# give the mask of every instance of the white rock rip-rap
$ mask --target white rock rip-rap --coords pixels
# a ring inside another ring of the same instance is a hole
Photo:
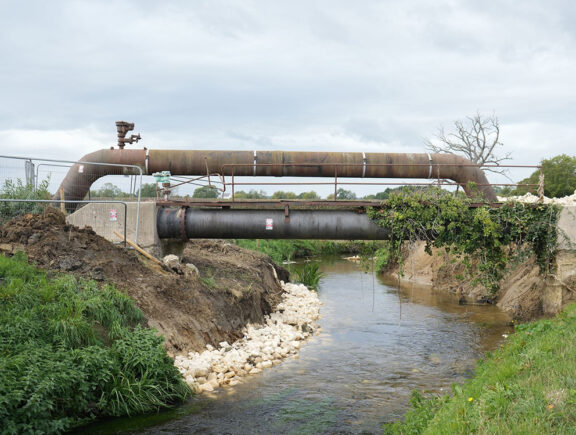
[[[544,197],[542,201],[546,204],[554,204],[566,206],[572,206],[576,205],[576,190],[574,194],[560,198],[552,198]],[[525,203],[539,203],[539,197],[534,195],[530,193],[526,193],[525,195],[520,196],[502,197],[498,197],[499,202],[513,201]]]
[[[261,325],[249,325],[243,329],[243,337],[232,344],[221,342],[218,349],[208,344],[202,353],[192,351],[186,356],[176,356],[175,363],[189,385],[193,387],[197,393],[212,391],[220,386],[228,384],[232,386],[238,384],[242,378],[250,374],[255,374],[278,363],[284,358],[297,354],[302,342],[320,329],[315,322],[320,317],[319,310],[321,304],[316,292],[311,291],[302,284],[282,283],[284,292],[282,301],[275,312],[265,317],[265,323]]]

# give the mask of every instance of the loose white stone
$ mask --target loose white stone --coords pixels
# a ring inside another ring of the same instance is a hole
[[[225,341],[219,343],[219,350],[208,344],[204,353],[190,352],[185,356],[176,356],[175,365],[185,378],[187,383],[193,386],[198,393],[211,391],[221,385],[238,385],[241,376],[260,373],[263,368],[268,368],[281,362],[282,358],[296,354],[302,343],[307,337],[318,334],[320,329],[315,322],[319,317],[319,301],[316,293],[309,290],[304,286],[288,283],[282,283],[285,292],[276,312],[266,316],[262,325],[247,325],[243,330],[244,337],[231,345]]]

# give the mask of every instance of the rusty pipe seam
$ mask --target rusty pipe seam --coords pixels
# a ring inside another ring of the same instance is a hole
[[[484,173],[479,167],[463,157],[449,154],[436,154],[366,153],[357,152],[351,153],[261,151],[150,150],[104,149],[85,155],[79,162],[92,162],[101,164],[91,168],[90,173],[80,172],[79,167],[80,163],[74,165],[69,171],[61,185],[67,199],[84,199],[94,181],[104,176],[118,173],[117,165],[125,165],[138,166],[147,175],[168,169],[173,175],[203,175],[207,171],[236,176],[278,176],[315,177],[333,177],[335,169],[338,166],[338,177],[369,178],[432,178],[434,169],[436,169],[438,178],[452,180],[462,186],[468,195],[476,193],[468,185],[471,181],[478,186],[477,190],[487,201],[496,202],[497,198]],[[131,176],[130,170],[126,169],[121,174]],[[59,198],[59,191],[55,197]]]
[[[259,151],[257,155],[256,176],[334,177],[336,167],[338,167],[338,177],[350,177],[361,178],[363,173],[365,178],[432,178],[434,168],[438,178],[453,180],[462,186],[468,195],[480,193],[489,201],[497,201],[496,196],[479,166],[462,157],[449,154],[429,154],[359,153],[295,152],[269,151]],[[254,151],[176,151],[150,150],[150,171],[169,170],[174,174],[185,175],[196,174],[200,170],[198,162],[202,160],[209,161],[212,171],[231,176],[254,176]],[[487,186],[478,188],[476,192],[467,184],[471,182]],[[363,164],[366,155],[366,165]]]

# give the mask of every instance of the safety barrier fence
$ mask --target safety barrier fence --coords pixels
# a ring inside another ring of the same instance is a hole
[[[124,204],[123,213],[118,213],[118,209],[110,208],[109,213],[101,219],[108,219],[103,225],[113,231],[124,233],[124,240],[127,232],[126,223],[127,215],[133,211],[127,207],[127,203],[136,203],[135,216],[134,241],[138,243],[139,222],[143,171],[139,166],[93,162],[84,162],[30,157],[10,156],[0,155],[0,201],[4,204],[12,203],[12,208],[16,207],[16,203],[43,204],[51,204],[61,208],[65,212],[69,212],[80,206],[91,203],[104,204]],[[97,180],[87,197],[82,200],[74,200],[66,199],[67,194],[58,188],[71,169],[80,171]],[[101,172],[102,166],[106,166],[107,175],[103,178]],[[116,184],[125,185],[124,189],[118,188]],[[128,188],[128,193],[121,191]],[[0,221],[2,216],[0,207]],[[124,218],[124,225],[120,224]]]
[[[116,208],[109,209],[109,220],[110,224],[105,226],[109,233],[120,232],[123,234],[123,243],[126,248],[127,244],[127,227],[128,205],[125,201],[80,200],[49,200],[27,199],[10,199],[0,198],[0,204],[37,204],[46,207],[50,206],[55,207],[60,206],[63,212],[65,209],[65,204],[87,204],[91,203],[116,205],[117,204],[123,205],[124,209],[124,213],[120,214],[120,219]],[[15,215],[19,215],[30,210],[36,212],[41,211],[37,208],[33,209],[27,208],[13,208],[0,206],[0,224]]]
[[[337,200],[338,186],[368,185],[373,186],[429,186],[433,184],[439,186],[455,186],[456,182],[445,180],[439,176],[440,167],[449,167],[455,165],[443,164],[356,164],[341,164],[335,163],[319,164],[292,163],[288,164],[226,164],[222,166],[222,174],[230,173],[230,182],[226,181],[226,176],[220,176],[223,193],[228,186],[231,191],[231,199],[235,200],[236,186],[284,186],[291,185],[302,186],[325,185],[334,186],[334,199]],[[328,170],[333,170],[333,179],[325,181],[283,182],[247,182],[237,181],[235,177],[235,169],[239,167],[251,167],[264,166],[281,168],[298,166],[315,168],[322,167],[323,171]],[[364,171],[372,167],[388,167],[392,169],[399,166],[425,166],[430,168],[429,177],[433,182],[379,181],[346,181],[346,178],[339,178],[339,172],[347,168],[359,167]],[[477,184],[479,186],[506,187],[525,188],[529,190],[535,190],[542,202],[544,194],[544,177],[541,166],[537,165],[484,165],[480,168],[500,171],[513,168],[532,169],[539,171],[539,180],[538,184],[522,183],[499,183]],[[457,167],[478,167],[478,165],[457,165]]]

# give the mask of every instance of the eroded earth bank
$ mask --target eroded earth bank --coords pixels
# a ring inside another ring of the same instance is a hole
[[[162,267],[137,256],[135,252],[114,245],[87,228],[82,229],[66,224],[64,216],[56,209],[47,209],[43,214],[19,217],[0,227],[0,252],[9,255],[17,251],[25,251],[30,261],[49,271],[71,273],[80,277],[113,284],[131,297],[144,314],[150,326],[154,327],[166,338],[165,345],[168,353],[173,355],[204,350],[207,344],[217,347],[219,342],[231,343],[240,338],[246,325],[265,322],[265,316],[273,312],[281,301],[283,292],[281,280],[288,281],[288,272],[275,264],[266,256],[240,248],[228,243],[216,241],[194,241],[187,243],[181,258],[183,266],[188,263],[196,265],[198,273],[184,266],[177,271]]]

